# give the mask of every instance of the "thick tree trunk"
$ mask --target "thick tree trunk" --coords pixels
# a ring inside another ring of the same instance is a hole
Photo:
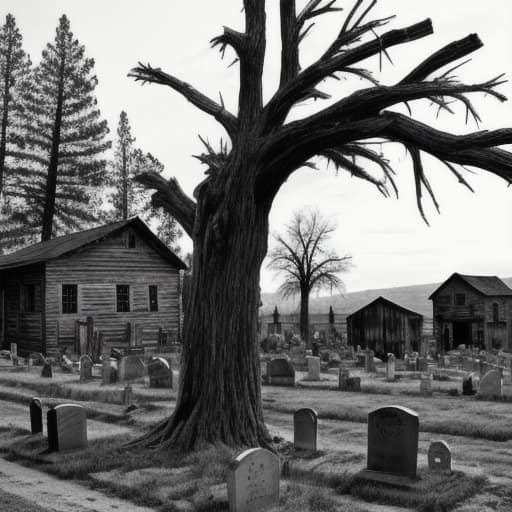
[[[305,289],[301,289],[300,296],[300,331],[302,340],[305,342],[307,348],[310,348],[309,331],[309,291]]]
[[[183,342],[179,392],[175,412],[167,421],[159,425],[142,443],[151,446],[163,444],[184,450],[188,450],[205,443],[223,442],[232,446],[270,446],[270,438],[263,421],[260,390],[260,366],[257,339],[258,310],[260,298],[259,285],[260,268],[267,249],[268,223],[268,206],[255,205],[252,184],[243,182],[252,174],[243,170],[231,173],[227,183],[216,181],[215,189],[207,183],[200,188],[194,233],[193,269],[185,312]]]

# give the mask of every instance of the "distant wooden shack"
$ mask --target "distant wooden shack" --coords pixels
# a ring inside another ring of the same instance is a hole
[[[18,344],[18,352],[23,355],[29,352],[41,352],[47,355],[56,355],[64,350],[80,354],[89,352],[93,336],[100,334],[108,344],[124,347],[133,346],[142,342],[156,344],[161,341],[163,332],[177,334],[179,327],[179,271],[186,268],[185,264],[157,238],[139,217],[64,236],[30,246],[11,254],[0,256],[0,346],[7,347],[13,342]]]
[[[461,344],[487,350],[503,348],[512,349],[512,290],[502,280],[495,276],[473,276],[454,273],[428,297],[433,301],[434,333],[440,353],[456,348]]]
[[[393,353],[398,357],[403,357],[404,352],[419,351],[421,339],[423,322],[423,316],[405,308],[383,297],[379,297],[373,301],[347,317],[347,334],[348,344],[357,347],[373,349],[377,356],[383,357],[388,353]]]

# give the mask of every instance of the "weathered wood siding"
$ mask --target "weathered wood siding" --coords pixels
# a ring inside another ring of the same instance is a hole
[[[5,312],[5,335],[4,346],[9,347],[11,343],[18,343],[18,353],[23,356],[28,355],[29,352],[44,352],[43,325],[43,282],[44,270],[42,266],[27,268],[21,268],[2,272],[1,285],[4,290]],[[24,294],[26,285],[36,285],[38,290],[35,294],[34,311],[30,312],[25,311],[24,304]]]
[[[156,344],[158,329],[178,331],[179,322],[178,287],[179,271],[150,247],[139,235],[128,228],[120,234],[107,238],[70,255],[48,262],[46,266],[46,307],[47,351],[52,354],[65,347],[74,350],[75,326],[77,320],[85,322],[89,315],[94,321],[94,328],[102,332],[106,342],[121,346],[128,344],[127,333],[127,323],[131,323],[131,332],[151,331]],[[62,314],[62,284],[77,284],[77,314]],[[117,312],[116,285],[130,285],[130,312]],[[158,312],[149,312],[149,285],[156,285],[158,289]],[[136,236],[136,248],[128,248],[127,240],[128,232]]]
[[[512,297],[486,297],[484,301],[484,336],[486,343],[486,348],[489,349],[495,348],[512,349]],[[496,322],[494,316],[494,305],[497,305],[498,317]]]

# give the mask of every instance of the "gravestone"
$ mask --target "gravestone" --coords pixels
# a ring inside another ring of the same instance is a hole
[[[280,477],[279,460],[275,454],[263,448],[254,448],[245,451],[232,461],[228,470],[227,485],[229,508],[230,512],[258,512],[268,507],[279,504],[279,481]]]
[[[420,385],[419,389],[422,396],[432,396],[432,392],[431,379],[430,375],[422,375],[420,381]]]
[[[463,378],[462,383],[462,394],[467,396],[476,394],[473,385],[473,378],[474,374],[473,373],[469,373]]]
[[[395,379],[395,363],[396,359],[393,353],[388,353],[387,357],[388,355],[386,366],[386,380],[389,381],[394,381]]]
[[[285,358],[275,358],[267,363],[267,377],[268,383],[272,385],[293,386],[295,385],[295,369],[289,360]]]
[[[308,380],[316,381],[320,380],[320,358],[318,357],[312,357],[312,356],[306,358],[308,363]]]
[[[502,379],[499,371],[495,369],[493,370],[489,370],[482,378],[480,382],[479,391],[478,395],[485,397],[498,397],[502,395]]]
[[[86,414],[85,410],[82,406],[74,404],[61,404],[47,412],[47,423],[48,443],[50,451],[64,451],[87,448],[87,431]]]
[[[43,433],[42,407],[41,402],[39,398],[33,397],[30,402],[29,408],[30,414],[31,432],[32,434]]]
[[[10,354],[11,360],[14,366],[18,366],[18,358],[17,347],[17,343],[11,343],[10,346]]]
[[[135,355],[130,355],[122,358],[119,364],[119,381],[122,382],[126,381],[142,379],[144,376],[144,364],[140,357]]]
[[[368,418],[367,470],[388,473],[412,479],[416,478],[418,445],[419,418],[417,413],[407,408],[399,406],[384,406],[369,413]]]
[[[428,452],[428,462],[429,470],[442,473],[451,474],[451,451],[447,443],[443,441],[435,441],[430,444]]]
[[[44,359],[41,373],[41,377],[44,378],[52,378],[52,367],[50,362],[45,359]]]
[[[298,409],[294,414],[294,447],[300,449],[316,451],[317,445],[318,415],[314,409],[306,408]]]
[[[375,371],[374,354],[374,350],[367,350],[365,353],[365,371],[368,373],[376,372]]]
[[[89,355],[85,354],[80,357],[80,381],[85,382],[92,379],[92,375],[93,361]]]
[[[341,367],[339,369],[339,379],[338,386],[340,390],[344,390],[346,386],[346,381],[350,376],[350,374],[349,369]]]
[[[150,388],[172,388],[173,384],[173,376],[172,371],[167,360],[161,357],[157,357],[152,359],[148,366],[149,384]]]

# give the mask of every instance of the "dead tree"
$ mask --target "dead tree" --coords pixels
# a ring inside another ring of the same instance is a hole
[[[265,44],[265,0],[243,0],[245,29],[241,32],[228,28],[211,42],[214,47],[234,49],[241,72],[237,115],[184,82],[158,68],[141,64],[129,73],[136,80],[165,85],[183,95],[192,104],[214,118],[225,128],[231,143],[216,150],[209,144],[201,159],[208,167],[206,178],[195,188],[194,200],[186,196],[176,180],[142,174],[138,180],[155,191],[152,202],[167,209],[193,239],[193,272],[185,317],[179,393],[174,413],[141,441],[149,446],[164,445],[188,449],[202,443],[222,441],[230,445],[269,446],[270,440],[262,415],[257,337],[260,267],[267,251],[268,215],[275,196],[288,177],[315,157],[325,157],[340,168],[374,184],[384,195],[393,184],[393,169],[371,142],[384,140],[404,144],[411,156],[419,208],[422,215],[421,196],[424,189],[436,202],[422,164],[422,153],[429,153],[447,165],[447,169],[468,186],[458,165],[482,168],[512,183],[512,154],[497,146],[512,143],[512,128],[457,135],[441,131],[406,115],[387,109],[396,105],[426,98],[442,109],[450,109],[449,101],[461,101],[472,116],[479,118],[468,93],[485,93],[503,102],[506,98],[494,89],[503,82],[500,77],[482,83],[462,84],[452,76],[455,62],[481,47],[480,39],[474,34],[444,46],[424,60],[394,84],[383,86],[357,64],[366,59],[386,55],[394,45],[410,44],[434,32],[429,18],[407,27],[385,30],[392,18],[368,20],[374,1],[357,0],[344,16],[338,35],[315,62],[301,70],[298,50],[312,20],[339,10],[333,0],[310,0],[299,13],[294,0],[280,0],[282,51],[280,85],[266,105],[261,94]],[[323,80],[349,73],[369,80],[369,85],[302,119],[286,122],[291,109],[308,98],[327,98],[319,88]],[[377,178],[364,169],[367,161],[381,167],[383,178]]]

